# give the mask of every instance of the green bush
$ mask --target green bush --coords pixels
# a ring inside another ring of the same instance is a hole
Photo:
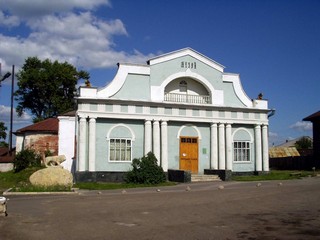
[[[157,165],[157,160],[155,156],[152,152],[149,152],[148,154],[140,159],[134,158],[132,164],[132,170],[128,171],[125,176],[124,180],[128,183],[145,184],[157,184],[162,183],[166,181],[166,177],[162,167]]]
[[[41,156],[31,149],[26,149],[24,150],[23,150],[18,153],[17,154],[14,159],[14,172],[20,172],[20,171],[29,167],[40,167],[41,165]]]

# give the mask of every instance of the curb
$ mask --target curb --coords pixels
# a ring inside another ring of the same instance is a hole
[[[18,195],[16,196],[23,195],[78,195],[79,193],[76,189],[69,192],[11,192],[12,188],[10,188],[5,191],[4,191],[2,195],[5,196],[11,196]]]

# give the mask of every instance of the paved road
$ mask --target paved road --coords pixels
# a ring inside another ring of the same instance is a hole
[[[241,183],[237,182],[219,182],[187,184],[182,184],[172,187],[137,189],[126,190],[125,194],[121,190],[111,191],[83,191],[76,195],[38,195],[8,196],[8,217],[0,217],[0,239],[29,240],[46,239],[50,240],[65,239],[71,240],[92,239],[140,239],[252,239],[266,240],[277,239],[320,239],[320,178],[307,178],[302,180],[283,181],[281,185],[278,181],[262,182],[261,185],[256,182]],[[192,189],[187,191],[188,186]]]

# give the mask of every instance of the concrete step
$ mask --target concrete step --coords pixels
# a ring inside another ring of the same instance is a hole
[[[202,182],[217,181],[221,181],[221,180],[218,175],[206,175],[192,174],[191,177],[191,182]]]

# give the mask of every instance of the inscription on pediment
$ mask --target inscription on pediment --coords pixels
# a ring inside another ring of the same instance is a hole
[[[185,68],[196,69],[196,62],[190,62],[182,61],[181,64],[181,68]]]

